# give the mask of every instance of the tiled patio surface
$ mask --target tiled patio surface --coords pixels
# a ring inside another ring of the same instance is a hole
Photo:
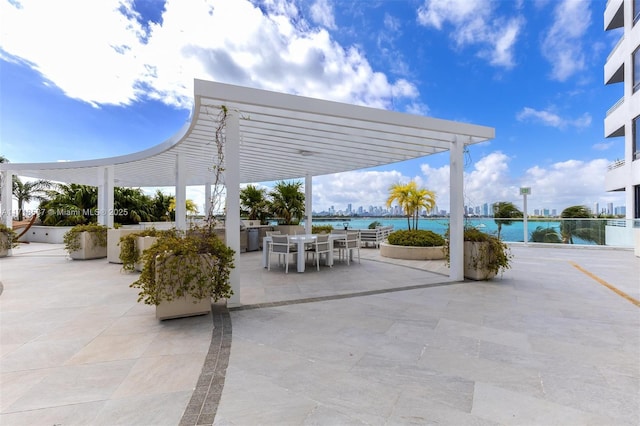
[[[155,320],[153,308],[137,303],[137,292],[127,286],[136,278],[104,260],[68,261],[59,245],[31,244],[14,251],[14,257],[0,259],[0,279],[4,287],[0,300],[0,425],[152,425],[205,424],[230,425],[403,425],[407,424],[640,425],[640,307],[634,304],[640,297],[640,260],[628,250],[548,248],[514,246],[514,267],[492,282],[449,283],[443,262],[389,262],[378,257],[376,249],[361,249],[362,262],[350,265],[338,263],[319,272],[309,265],[304,275],[277,269],[268,272],[260,266],[260,252],[241,254],[243,308],[198,317],[160,322]]]

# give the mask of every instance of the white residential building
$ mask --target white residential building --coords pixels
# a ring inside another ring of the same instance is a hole
[[[640,218],[640,22],[640,0],[609,0],[606,5],[604,16],[604,31],[623,29],[620,39],[609,55],[604,67],[604,80],[606,85],[623,83],[624,90],[623,95],[607,112],[604,122],[605,138],[623,137],[625,142],[624,158],[616,161],[610,165],[605,178],[606,191],[625,191],[626,217],[629,219]]]

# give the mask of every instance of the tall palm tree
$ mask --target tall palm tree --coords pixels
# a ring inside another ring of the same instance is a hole
[[[538,226],[535,230],[531,232],[530,239],[532,242],[551,243],[561,243],[562,241],[556,229],[550,227],[546,227]]]
[[[47,195],[50,199],[40,203],[41,219],[45,225],[56,225],[61,226],[91,223],[97,220],[96,210],[98,202],[97,187],[85,185],[73,184],[56,184],[55,189],[47,190]]]
[[[194,201],[190,199],[186,199],[186,209],[187,213],[197,214],[198,213],[198,209]],[[175,197],[171,197],[171,199],[169,205],[169,211],[171,212],[175,212],[176,205],[176,201]]]
[[[408,229],[412,230],[412,224],[411,220],[413,219],[413,229],[418,229],[418,222],[421,209],[424,208],[428,212],[432,211],[436,204],[436,200],[435,193],[424,188],[418,188],[415,181],[411,181],[405,184],[398,183],[391,185],[389,190],[390,194],[386,203],[387,207],[391,207],[395,200],[407,216],[408,225]]]
[[[386,207],[391,207],[394,201],[398,203],[403,212],[405,212],[407,217],[408,227],[409,231],[411,228],[411,223],[410,218],[411,218],[409,205],[410,201],[410,197],[411,187],[410,183],[408,184],[397,183],[390,186],[389,191],[389,196],[386,202]]]
[[[132,188],[114,187],[114,194],[114,221],[121,224],[136,224],[140,222],[151,222],[155,220],[153,213],[153,200],[139,188]]]
[[[503,225],[508,226],[512,224],[516,218],[523,218],[523,212],[518,209],[513,203],[509,202],[497,202],[493,205],[494,219],[495,223],[497,224],[498,230],[497,238],[500,239],[501,229]]]
[[[262,223],[266,218],[268,213],[269,203],[268,204],[266,189],[249,184],[240,191],[240,202],[242,210],[241,214],[248,216],[248,220],[260,220]]]
[[[568,207],[563,210],[560,217],[566,220],[561,221],[560,228],[562,238],[564,243],[574,244],[574,237],[584,240],[594,242],[598,244],[605,244],[604,231],[601,227],[604,226],[604,221],[580,220],[581,219],[590,219],[592,216],[589,210],[584,206],[577,205]],[[603,224],[600,226],[597,225],[599,223]],[[596,226],[591,226],[596,224]]]
[[[270,210],[273,215],[282,219],[284,225],[296,225],[304,217],[305,209],[305,195],[302,191],[302,182],[298,181],[290,182],[280,181],[276,183],[273,189],[269,194],[271,198]]]
[[[434,192],[426,189],[427,188],[417,188],[417,185],[412,180],[413,184],[412,190],[410,193],[410,201],[409,203],[412,213],[414,221],[414,229],[418,229],[418,225],[421,209],[425,209],[428,214],[435,208],[436,202],[436,197]]]
[[[154,196],[152,201],[153,205],[153,214],[154,220],[159,221],[171,221],[171,214],[170,207],[173,197],[165,194],[161,190],[157,190]]]
[[[18,220],[21,221],[24,219],[24,204],[33,201],[44,201],[47,199],[46,195],[46,191],[53,185],[52,182],[45,180],[39,180],[23,182],[18,176],[14,176],[13,179],[12,191],[13,197],[15,197],[18,203]]]

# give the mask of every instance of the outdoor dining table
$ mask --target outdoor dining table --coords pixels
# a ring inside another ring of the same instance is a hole
[[[305,245],[311,243],[315,243],[318,234],[299,234],[289,236],[290,241],[297,244],[297,256],[296,260],[297,268],[297,272],[305,272]],[[265,236],[263,240],[262,267],[267,268],[270,260],[269,257],[269,245],[272,240],[271,236]],[[329,240],[331,244],[331,249],[329,252],[327,261],[329,265],[333,265],[333,243],[335,240],[346,239],[346,234],[329,234]]]

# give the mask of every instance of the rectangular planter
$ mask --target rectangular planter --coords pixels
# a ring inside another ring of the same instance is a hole
[[[211,298],[206,298],[199,301],[190,296],[185,296],[187,297],[173,300],[169,302],[163,302],[159,305],[156,306],[156,318],[162,320],[201,315],[204,315],[209,313],[211,309]]]
[[[0,235],[0,257],[7,257],[9,252],[9,251],[8,247],[7,249],[1,247],[8,246],[9,242],[9,238],[6,234],[2,233]]]
[[[79,249],[69,253],[70,257],[75,260],[85,260],[103,258],[107,257],[107,247],[98,245],[95,234],[91,232],[81,232],[78,236],[80,245]]]
[[[482,261],[486,254],[485,252],[488,248],[488,243],[464,241],[464,277],[473,280],[489,280],[497,275],[493,272],[488,270]]]
[[[107,260],[111,263],[122,264],[122,261],[120,259],[120,240],[122,236],[141,231],[138,229],[108,229],[107,234]]]
[[[171,301],[164,301],[156,306],[156,318],[160,320],[201,315],[208,314],[211,309],[211,297],[198,300],[189,295],[183,297],[177,298]],[[188,269],[199,267],[198,261],[189,263],[181,260],[175,274],[179,279]],[[169,279],[162,276],[166,274],[163,265],[156,260],[156,272],[155,279],[157,283],[164,279]],[[208,260],[212,258],[208,255],[200,254],[200,264],[202,265]],[[174,259],[174,255],[169,257]]]
[[[138,237],[136,240],[136,248],[138,252],[139,259],[142,259],[143,251],[150,247],[157,241],[157,237],[145,236],[143,237]],[[142,261],[138,261],[134,266],[136,271],[141,272],[144,265]]]

